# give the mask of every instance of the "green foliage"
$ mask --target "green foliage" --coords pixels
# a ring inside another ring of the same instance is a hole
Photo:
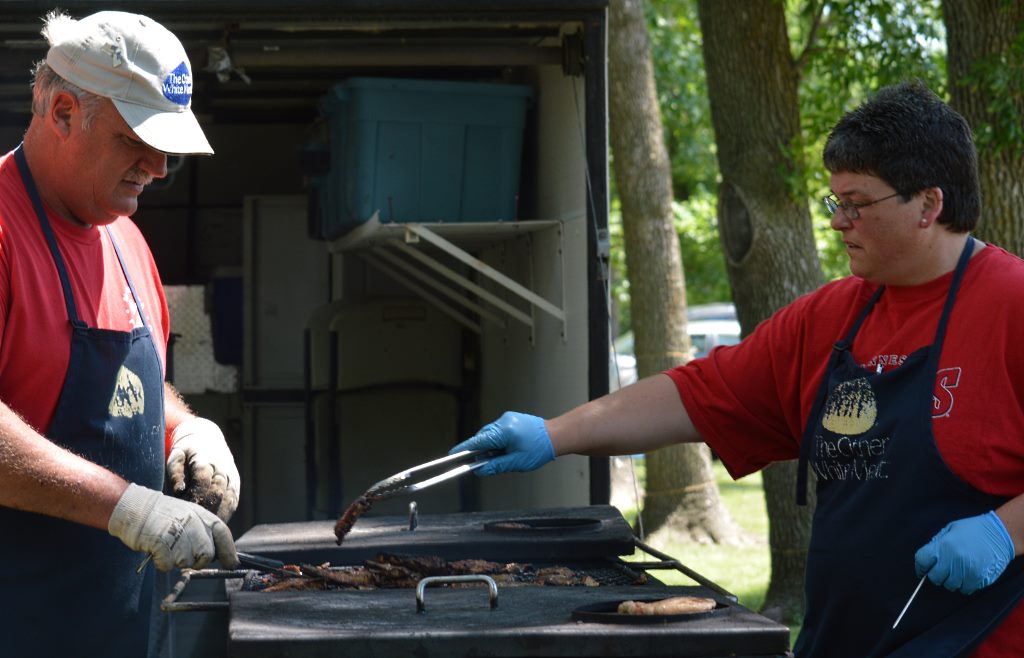
[[[828,173],[821,164],[821,153],[829,130],[843,113],[862,103],[875,88],[910,78],[919,78],[942,96],[946,95],[945,41],[940,0],[784,0],[794,65],[799,66],[801,135],[793,144],[779,144],[791,161],[803,164],[783,173],[794,198],[806,197],[811,211],[817,248],[825,281],[848,275],[847,257],[838,236],[829,228],[829,220],[819,199],[829,193]],[[660,108],[671,167],[689,304],[731,299],[717,232],[716,213],[718,174],[714,136],[704,74],[702,43],[695,0],[652,0],[647,3],[648,27]],[[1024,123],[1006,107],[1018,102],[1024,89],[1024,68],[1003,61],[981,64],[972,84],[984,84],[999,92],[993,112],[1004,119],[984,128],[983,139],[1024,144]],[[613,293],[621,332],[630,327],[628,284],[617,205],[613,199],[612,229],[614,286]],[[1024,36],[1019,38],[1008,58],[1019,63],[1024,52]]]
[[[1024,150],[1024,118],[1020,108],[1024,107],[1024,40],[1024,29],[1020,29],[1006,52],[979,59],[973,63],[969,73],[956,83],[966,87],[973,92],[980,93],[992,100],[986,109],[987,120],[973,126],[976,143],[979,149],[989,148],[1006,149],[1016,156]]]
[[[806,167],[804,184],[809,196],[815,239],[825,280],[832,280],[849,274],[846,254],[838,235],[832,230],[820,199],[830,193],[828,173],[822,165],[821,156],[829,131],[842,114],[857,106],[879,87],[912,78],[921,79],[940,95],[946,94],[945,35],[941,19],[939,0],[927,0],[920,2],[884,0],[834,0],[821,3],[814,0],[786,0],[789,33],[794,59],[802,66],[799,91],[801,124]]]
[[[941,0],[779,0],[784,1],[794,66],[798,66],[801,137],[792,144],[779,144],[791,161],[803,164],[783,173],[794,198],[806,197],[810,206],[817,249],[825,281],[849,274],[846,253],[819,200],[829,192],[829,178],[820,158],[829,130],[843,113],[857,106],[879,87],[911,78],[921,79],[941,96],[947,97],[945,33],[941,16]],[[695,0],[651,0],[646,4],[652,57],[665,136],[671,164],[677,216],[689,304],[731,299],[727,276],[717,236],[716,212],[718,176],[715,143],[705,83],[701,37]],[[1024,29],[1005,54],[977,62],[964,83],[976,89],[987,88],[991,98],[990,121],[975,127],[979,146],[1024,149],[1024,120],[1018,108],[1024,107]],[[630,327],[628,283],[617,204],[613,198],[612,237],[613,293],[621,332]]]
[[[656,84],[666,143],[670,155],[675,199],[686,200],[701,187],[712,188],[717,184],[718,172],[714,136],[706,87],[701,38],[695,1],[691,0],[657,0],[647,3],[648,25]]]
[[[673,203],[675,227],[680,237],[680,246],[685,269],[688,306],[732,299],[723,252],[720,247],[717,219],[717,196],[702,187],[686,201]]]
[[[706,87],[701,39],[695,2],[691,0],[655,0],[646,4],[652,59],[666,145],[669,153],[673,182],[675,224],[679,233],[685,273],[688,304],[694,304],[732,299],[717,232],[716,214],[718,171],[714,136]],[[631,327],[629,307],[629,285],[622,240],[621,213],[617,199],[613,198],[609,222],[612,244],[613,294],[619,335]]]
[[[700,186],[685,202],[673,202],[674,223],[679,238],[686,279],[687,303],[691,305],[730,300],[731,294],[724,258],[719,242],[716,210],[717,196]],[[613,200],[609,220],[611,244],[611,264],[613,273],[612,296],[618,326],[616,334],[620,335],[632,327],[629,303],[629,290],[620,205],[617,198]]]

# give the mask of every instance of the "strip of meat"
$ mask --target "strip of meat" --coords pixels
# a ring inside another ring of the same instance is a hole
[[[701,597],[683,596],[670,598],[649,602],[628,600],[620,603],[617,609],[618,614],[641,615],[670,615],[691,614],[710,611],[717,607],[714,599]]]
[[[373,576],[374,580],[378,587],[387,588],[414,587],[424,575],[414,570],[401,565],[390,564],[386,562],[368,560],[363,563]]]
[[[450,563],[451,573],[457,575],[488,575],[504,573],[510,573],[509,567],[518,565],[511,564],[507,565],[503,565],[499,563],[475,559],[456,560]]]
[[[337,540],[337,544],[340,545],[345,537],[351,530],[356,521],[365,513],[370,509],[373,503],[373,499],[368,497],[364,494],[357,498],[344,512],[335,524],[334,531]]]
[[[543,568],[538,570],[534,580],[535,584],[561,586],[581,585],[588,586],[599,586],[598,582],[590,576],[578,573],[566,567],[558,566]]]
[[[446,575],[453,572],[454,564],[438,556],[421,556],[381,553],[376,556],[376,563],[400,566],[425,576]]]
[[[327,589],[327,583],[323,580],[311,578],[286,578],[277,581],[261,589],[260,591],[267,592],[294,591],[317,590],[322,590]]]
[[[378,586],[375,576],[365,568],[360,567],[336,568],[332,569],[329,564],[318,566],[302,565],[303,574],[316,576],[325,584],[341,587],[352,588],[374,588]]]

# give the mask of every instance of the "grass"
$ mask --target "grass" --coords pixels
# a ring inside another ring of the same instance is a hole
[[[655,548],[677,559],[686,566],[737,596],[740,604],[754,611],[760,610],[765,598],[770,576],[770,554],[768,542],[768,520],[760,472],[736,481],[732,480],[720,462],[714,461],[713,465],[723,502],[735,521],[749,534],[753,541],[749,545],[731,546],[714,544],[676,543],[665,545],[650,544]],[[690,585],[695,584],[690,578],[678,571],[658,571],[653,574],[660,580],[670,585]],[[637,478],[642,488],[644,472],[643,460],[636,460]],[[630,523],[635,525],[636,509],[623,510],[623,514]],[[651,558],[638,552],[631,559],[643,561]],[[791,628],[791,638],[795,639],[799,627]]]

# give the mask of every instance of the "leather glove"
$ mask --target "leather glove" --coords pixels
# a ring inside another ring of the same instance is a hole
[[[214,514],[199,506],[132,483],[121,496],[108,522],[108,532],[132,549],[150,554],[158,570],[167,571],[175,567],[202,568],[211,562],[215,556],[226,569],[237,568],[239,562],[232,535],[226,524]]]
[[[555,459],[554,449],[547,432],[544,420],[536,416],[514,412],[506,412],[498,420],[487,425],[471,438],[450,449],[449,454],[465,450],[485,450],[502,449],[506,453],[491,459],[489,463],[474,471],[482,476],[515,471],[531,471]]]
[[[213,512],[224,521],[228,521],[237,508],[240,490],[240,476],[231,452],[219,427],[214,423],[204,418],[192,417],[179,424],[173,431],[171,437],[171,449],[166,462],[166,474],[171,484],[174,495],[198,504]]]
[[[993,510],[985,514],[955,521],[946,526],[915,554],[915,567],[918,578],[927,574],[930,581],[949,590],[970,594],[993,583],[1002,573],[1015,554],[1013,541],[1003,523]]]

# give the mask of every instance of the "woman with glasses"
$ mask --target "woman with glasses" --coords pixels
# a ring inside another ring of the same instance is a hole
[[[817,503],[807,564],[805,621],[794,651],[799,657],[931,656],[1021,656],[1019,629],[1024,627],[1024,564],[1024,388],[1024,262],[996,246],[983,244],[969,235],[981,216],[976,152],[967,122],[919,82],[890,86],[836,123],[822,154],[833,192],[823,200],[849,255],[851,274],[795,301],[758,326],[741,344],[717,348],[706,357],[644,380],[549,420],[510,411],[452,450],[502,447],[507,452],[477,472],[482,475],[534,469],[562,454],[614,455],[646,452],[677,442],[706,441],[736,479],[776,461],[800,459],[797,499],[803,503],[810,471],[816,478]]]

